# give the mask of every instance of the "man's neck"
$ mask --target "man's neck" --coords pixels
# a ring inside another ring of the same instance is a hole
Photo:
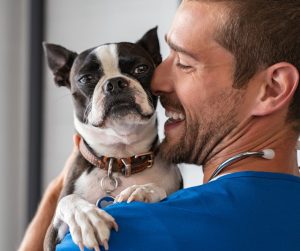
[[[209,158],[204,165],[203,169],[204,173],[204,177],[203,179],[204,183],[208,182],[212,174],[217,168],[222,163],[228,159],[240,153],[250,151],[260,151],[266,149],[272,149],[275,153],[275,157],[271,160],[260,157],[250,157],[236,161],[228,166],[219,174],[231,173],[243,171],[252,171],[271,172],[286,173],[295,175],[299,175],[299,171],[297,163],[297,153],[296,148],[297,138],[297,134],[288,127],[274,124],[274,127],[266,129],[265,123],[257,123],[254,120],[254,124],[250,122],[247,126],[240,126],[244,129],[237,129],[233,134],[226,138],[226,140],[216,147]]]

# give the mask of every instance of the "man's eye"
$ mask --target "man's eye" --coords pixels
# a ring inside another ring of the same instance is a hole
[[[179,62],[177,62],[176,65],[177,67],[183,70],[188,70],[192,68],[192,67],[188,65],[184,65]]]
[[[81,84],[86,84],[90,83],[93,84],[97,83],[97,79],[93,76],[89,74],[87,75],[85,75],[80,78],[79,81]]]
[[[137,66],[134,70],[134,74],[142,74],[148,71],[148,69],[149,69],[147,65],[141,65]]]

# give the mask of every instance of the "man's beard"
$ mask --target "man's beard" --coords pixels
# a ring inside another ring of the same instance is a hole
[[[207,161],[209,156],[216,146],[238,125],[237,116],[237,109],[243,97],[243,91],[235,89],[220,93],[212,99],[210,99],[206,105],[201,106],[201,111],[199,110],[199,116],[197,116],[197,120],[193,120],[186,114],[185,129],[182,135],[178,135],[176,139],[171,139],[167,136],[162,142],[159,149],[159,152],[162,158],[173,163],[185,163],[203,165]],[[162,104],[167,104],[173,107],[172,101],[165,97],[161,97]],[[176,101],[175,103],[175,107],[180,107]]]

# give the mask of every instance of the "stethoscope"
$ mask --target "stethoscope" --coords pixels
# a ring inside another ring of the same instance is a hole
[[[265,159],[269,159],[269,160],[274,158],[275,154],[274,150],[270,149],[265,149],[261,151],[250,152],[246,152],[240,153],[226,160],[219,165],[213,173],[209,179],[209,181],[210,181],[218,176],[220,172],[221,172],[227,167],[231,164],[242,159],[249,157],[261,157]]]

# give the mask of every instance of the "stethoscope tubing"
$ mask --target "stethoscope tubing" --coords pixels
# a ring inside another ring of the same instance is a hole
[[[219,173],[223,171],[223,169],[230,165],[231,164],[240,160],[244,159],[248,157],[262,157],[264,156],[264,152],[263,151],[259,151],[257,152],[244,152],[236,155],[226,160],[219,165],[213,173],[209,179],[209,181],[215,178]]]

